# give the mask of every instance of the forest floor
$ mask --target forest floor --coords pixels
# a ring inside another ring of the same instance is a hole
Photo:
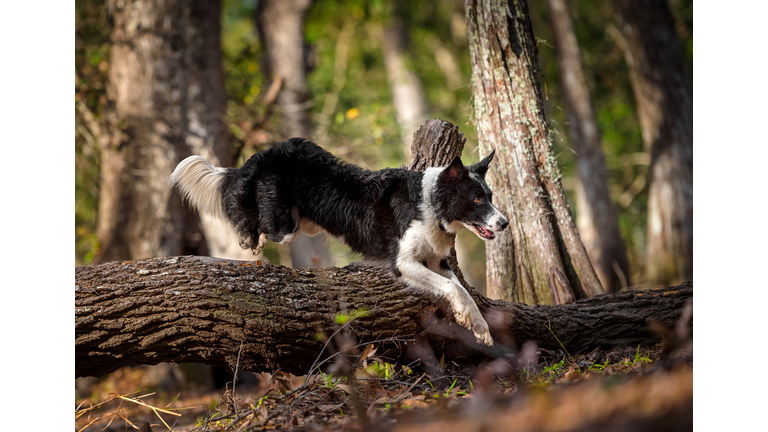
[[[280,372],[256,374],[240,371],[237,384],[227,383],[223,389],[213,390],[211,385],[200,385],[181,377],[179,386],[159,385],[150,367],[125,367],[99,380],[78,381],[79,393],[87,397],[76,397],[75,431],[108,431],[145,430],[204,431],[277,430],[312,431],[317,430],[372,431],[596,431],[693,430],[693,348],[677,350],[666,356],[661,346],[600,350],[578,355],[524,347],[519,358],[527,358],[525,366],[512,368],[500,360],[474,367],[461,366],[452,362],[440,365],[441,376],[430,376],[417,365],[406,367],[393,365],[376,355],[376,348],[370,344],[344,368],[348,372],[335,374],[319,372],[299,377]],[[177,377],[184,365],[163,369]]]

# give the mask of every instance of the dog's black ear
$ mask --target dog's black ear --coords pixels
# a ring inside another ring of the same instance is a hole
[[[448,179],[455,180],[461,180],[467,173],[467,168],[463,164],[459,156],[457,156],[448,167],[447,166],[442,174],[446,175]]]
[[[476,164],[471,167],[472,170],[477,173],[482,177],[486,177],[485,176],[489,167],[490,162],[492,161],[495,154],[495,149],[493,149],[491,153],[485,158]]]

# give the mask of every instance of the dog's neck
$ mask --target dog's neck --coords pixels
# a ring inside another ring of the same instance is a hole
[[[422,182],[422,200],[419,206],[423,220],[426,237],[427,240],[435,251],[446,255],[455,242],[456,232],[462,227],[461,223],[456,222],[452,223],[438,219],[433,198],[435,185],[439,174],[443,171],[444,167],[433,167],[425,170]]]
[[[423,197],[420,206],[421,212],[426,222],[436,224],[438,229],[450,235],[455,236],[459,229],[463,227],[462,223],[455,221],[452,224],[450,221],[442,220],[437,217],[438,212],[435,206],[434,193],[438,176],[446,167],[433,167],[425,169],[424,176],[422,182],[422,191]]]

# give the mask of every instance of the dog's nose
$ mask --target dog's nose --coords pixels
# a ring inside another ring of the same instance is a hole
[[[505,218],[503,219],[502,220],[500,226],[502,231],[508,227],[509,223],[507,219]]]

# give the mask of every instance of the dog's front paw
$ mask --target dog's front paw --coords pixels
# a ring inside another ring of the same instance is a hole
[[[470,329],[474,328],[473,327],[473,320],[472,314],[470,310],[464,303],[460,302],[454,302],[452,306],[454,313],[454,317],[457,323],[463,327]]]
[[[480,313],[471,297],[465,292],[462,299],[452,303],[455,319],[458,324],[473,331],[478,343],[482,343],[489,346],[493,346],[493,340],[490,334],[488,326],[486,322]]]
[[[478,315],[475,319],[473,327],[472,325],[472,330],[476,338],[478,343],[484,344],[488,346],[493,346],[493,340],[490,334],[488,326],[486,322],[478,312]]]

